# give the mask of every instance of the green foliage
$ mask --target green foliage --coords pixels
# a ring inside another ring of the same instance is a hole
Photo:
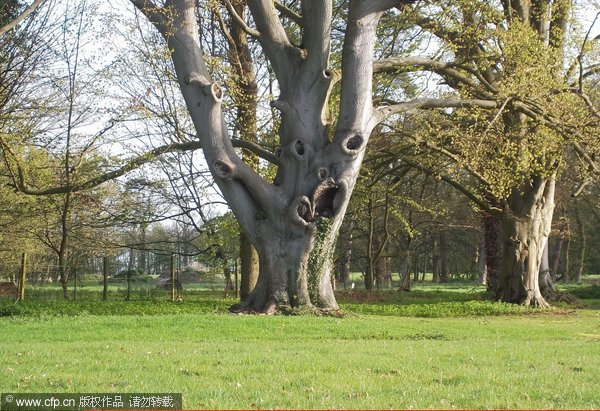
[[[360,304],[341,304],[348,311],[362,314],[407,317],[421,317],[440,318],[470,316],[489,316],[514,315],[531,313],[533,311],[514,304],[486,301],[468,301],[464,302],[443,302],[432,304],[397,305],[387,304],[368,305]]]
[[[92,316],[145,316],[212,313],[216,311],[225,312],[234,301],[225,299],[187,300],[180,302],[168,301],[163,292],[163,300],[123,301],[88,301],[82,300],[70,301],[62,299],[56,299],[44,301],[36,300],[27,300],[22,303],[16,303],[12,299],[0,298],[0,316],[51,317]]]

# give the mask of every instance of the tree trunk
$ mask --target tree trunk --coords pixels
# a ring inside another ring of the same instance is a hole
[[[534,177],[530,184],[526,184],[520,189],[514,189],[507,200],[502,214],[504,248],[497,297],[501,301],[521,304],[527,306],[536,306],[547,307],[548,305],[541,293],[539,285],[540,266],[544,249],[547,243],[551,228],[552,217],[554,208],[554,194],[555,182],[554,178]]]
[[[341,256],[338,261],[340,266],[339,270],[340,272],[340,280],[344,285],[344,290],[345,288],[350,276],[350,267],[352,255],[353,229],[353,223],[351,220],[348,225],[348,230],[345,236],[342,236],[343,240],[343,244],[341,248]]]
[[[333,291],[330,274],[332,269],[335,237],[338,229],[335,220],[323,219],[319,218],[316,222],[315,233],[310,231],[302,235],[294,230],[278,230],[273,227],[264,226],[263,238],[268,239],[256,247],[259,254],[260,267],[258,281],[256,287],[242,303],[233,307],[231,311],[258,311],[268,313],[272,313],[282,308],[287,309],[299,307],[326,311],[339,310]]]
[[[198,37],[198,27],[194,0],[172,0],[164,8],[148,7],[145,1],[131,0],[148,18],[167,41],[180,87],[211,173],[223,196],[259,255],[259,276],[255,289],[233,310],[271,312],[287,306],[328,311],[339,309],[334,297],[331,282],[332,258],[336,237],[358,175],[368,140],[373,129],[389,114],[372,106],[373,59],[377,25],[381,16],[394,3],[351,1],[348,6],[348,18],[342,53],[339,117],[332,133],[328,111],[330,94],[339,77],[329,66],[333,12],[333,1],[302,2],[303,28],[303,48],[291,44],[273,3],[265,0],[249,0],[248,4],[258,34],[257,40],[265,53],[278,80],[279,96],[271,105],[279,112],[279,146],[275,156],[263,149],[252,146],[279,167],[274,182],[267,181],[241,159],[233,146],[222,108],[224,90],[211,78]]]
[[[486,251],[485,242],[483,238],[480,242],[477,265],[478,263],[479,282],[483,285],[487,285],[487,270],[486,263],[487,265]]]
[[[438,236],[433,234],[432,239],[432,244],[433,248],[432,255],[432,268],[433,274],[432,283],[440,283],[440,262],[439,243]]]
[[[553,248],[551,268],[551,273],[553,281],[556,281],[559,268],[561,252],[563,247],[564,239],[564,235],[561,231],[561,236],[557,239]]]
[[[374,195],[374,191],[369,191],[369,198],[367,207],[368,213],[368,226],[366,258],[367,262],[367,268],[365,272],[364,281],[365,289],[370,292],[373,288],[373,285],[375,274],[376,257],[374,256],[375,252],[374,247],[375,249],[375,224]],[[377,283],[377,287],[379,288],[379,283]]]
[[[390,257],[378,257],[375,267],[377,286],[378,289],[387,288],[391,287],[391,276]]]
[[[258,255],[256,250],[245,234],[241,230],[240,235],[240,257],[241,261],[240,296],[242,300],[246,298],[255,287],[258,279],[259,271],[259,264]]]
[[[497,293],[502,261],[503,250],[502,245],[502,219],[497,216],[487,214],[483,216],[483,222],[484,238],[486,262],[486,280],[487,290],[494,295]]]
[[[574,206],[574,212],[579,234],[579,253],[577,265],[577,269],[575,271],[575,277],[574,279],[576,283],[581,283],[583,273],[585,264],[586,252],[587,240],[586,236],[585,225],[580,214],[579,205],[577,201]]]
[[[231,60],[237,63],[232,65],[238,77],[239,91],[232,96],[234,103],[237,108],[236,127],[242,140],[258,143],[257,123],[258,91],[253,58],[244,29],[234,17],[230,20],[231,28],[231,37],[232,43],[229,48]],[[240,249],[241,283],[240,296],[242,300],[247,297],[256,285],[259,273],[258,253],[243,230],[240,230]],[[259,169],[259,157],[245,149],[242,153],[242,158],[256,173]],[[246,12],[246,1],[232,2],[235,13],[244,19]]]
[[[440,282],[445,283],[449,282],[449,274],[447,260],[447,239],[445,231],[440,231],[439,236],[439,241],[440,263]]]
[[[569,237],[566,238],[565,243],[564,264],[564,269],[563,274],[561,278],[562,282],[566,284],[570,281],[570,256],[571,240],[570,235],[569,233]]]
[[[399,286],[400,291],[411,291],[411,279],[410,274],[412,270],[412,265],[411,267],[412,259],[412,253],[410,252],[410,248],[407,248],[405,255],[404,264],[403,262],[402,266],[399,271],[400,277],[400,288]],[[409,244],[410,247],[410,241]]]
[[[539,282],[540,289],[542,296],[546,299],[551,299],[556,291],[554,286],[554,282],[551,273],[549,265],[549,260],[548,251],[549,247],[547,242],[544,248],[540,265]]]
[[[69,276],[67,267],[68,259],[69,231],[70,230],[69,223],[69,219],[72,193],[66,193],[64,197],[64,201],[62,205],[60,225],[61,229],[61,239],[58,251],[58,264],[59,276],[63,292],[64,299],[68,299],[68,284]]]

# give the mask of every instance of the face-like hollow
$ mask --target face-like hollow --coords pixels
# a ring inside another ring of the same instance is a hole
[[[318,217],[324,217],[329,218],[333,217],[335,213],[334,206],[334,200],[339,191],[340,187],[332,178],[328,178],[321,183],[315,190],[312,197],[312,201],[315,218]]]

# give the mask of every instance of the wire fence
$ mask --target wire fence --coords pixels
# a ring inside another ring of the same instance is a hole
[[[123,259],[106,257],[98,258],[91,264],[70,265],[65,271],[64,279],[57,265],[49,266],[34,260],[34,264],[29,264],[28,255],[23,252],[18,270],[12,270],[0,280],[0,297],[22,300],[68,299],[79,300],[152,300],[161,299],[180,300],[184,298],[197,298],[207,292],[222,292],[223,296],[234,297],[239,295],[239,276],[237,264],[225,270],[218,266],[209,266],[195,262],[174,254],[169,255],[149,253],[147,259],[140,261],[130,260],[124,263]]]

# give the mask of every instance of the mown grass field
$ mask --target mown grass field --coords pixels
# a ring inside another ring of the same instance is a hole
[[[4,299],[0,304],[0,392],[182,392],[185,409],[312,408],[386,409],[391,408],[505,408],[600,409],[600,313],[593,304],[598,295],[597,286],[581,286],[585,310],[562,305],[548,312],[486,302],[480,288],[436,285],[401,294],[394,291],[369,294],[361,292],[340,292],[339,299],[347,314],[344,318],[300,316],[243,316],[227,314],[226,309],[234,300],[207,291],[189,292],[183,302],[171,303],[162,297],[125,302],[34,300],[18,305]]]

